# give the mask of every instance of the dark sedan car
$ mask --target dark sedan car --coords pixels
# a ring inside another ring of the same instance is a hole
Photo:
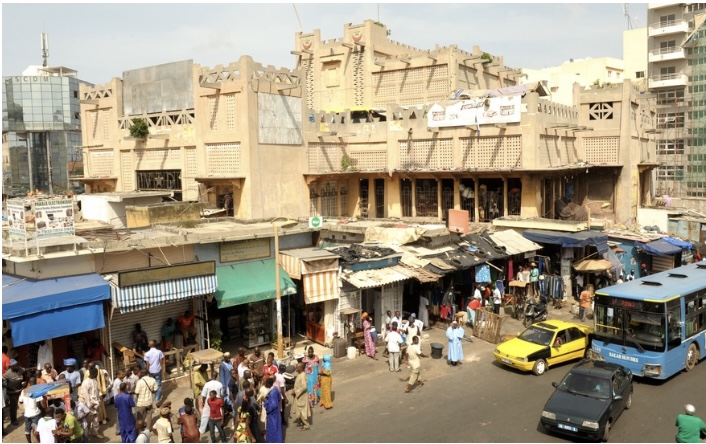
[[[545,405],[541,417],[541,423],[547,430],[575,437],[583,437],[593,440],[607,441],[611,427],[623,411],[631,407],[633,389],[631,372],[623,366],[602,361],[594,361],[585,359],[570,370],[560,383],[552,383],[556,389]]]

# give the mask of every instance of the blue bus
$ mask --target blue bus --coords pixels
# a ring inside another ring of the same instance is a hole
[[[596,292],[594,302],[594,337],[592,341],[592,351],[595,358],[624,365],[635,375],[657,379],[666,379],[683,370],[691,371],[702,357],[706,356],[706,260],[601,289]]]

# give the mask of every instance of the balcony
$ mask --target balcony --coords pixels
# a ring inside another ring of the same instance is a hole
[[[683,48],[674,46],[675,47],[662,48],[653,50],[649,52],[648,58],[648,62],[650,63],[673,60],[680,59],[685,59],[685,51]]]
[[[680,86],[686,86],[688,81],[688,77],[684,74],[678,73],[671,73],[673,74],[658,75],[650,77],[648,83],[648,87],[651,88],[673,87]]]
[[[677,6],[684,5],[684,3],[680,2],[663,2],[661,3],[648,3],[648,10],[652,10],[664,8]]]
[[[688,30],[688,22],[681,19],[676,20],[662,21],[649,25],[648,30],[648,37],[664,36],[666,35],[680,33],[686,33]]]

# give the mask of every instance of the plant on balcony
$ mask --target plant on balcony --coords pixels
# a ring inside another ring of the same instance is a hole
[[[145,139],[149,134],[149,129],[147,124],[145,120],[141,118],[134,118],[131,125],[129,129],[130,136],[139,139]]]
[[[341,161],[341,170],[344,171],[354,171],[355,169],[354,165],[353,164],[353,159],[351,159],[348,155],[344,153],[342,156]]]
[[[481,59],[485,61],[492,62],[493,58],[493,56],[486,52],[485,52],[481,55]]]

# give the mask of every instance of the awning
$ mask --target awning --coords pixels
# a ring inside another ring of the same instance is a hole
[[[222,265],[216,268],[216,275],[218,279],[218,289],[214,295],[220,309],[233,306],[276,298],[275,269],[275,259],[266,259],[261,260],[227,265]],[[284,269],[280,265],[280,288],[282,296],[297,294],[296,286],[289,277]]]
[[[345,272],[342,274],[342,278],[359,289],[378,287],[392,283],[409,279],[409,276],[400,270],[398,266],[392,266],[378,269],[363,270],[355,272]]]
[[[422,283],[436,282],[443,276],[427,270],[421,267],[415,267],[402,263],[396,266],[398,271],[408,276],[417,280]]]
[[[121,313],[130,313],[165,304],[203,295],[214,293],[218,287],[216,275],[203,275],[157,282],[146,283],[124,287],[119,287],[113,278],[110,282],[110,287],[113,303]]]
[[[521,234],[514,230],[511,229],[488,234],[489,236],[494,243],[501,247],[504,247],[507,254],[511,256],[537,251],[541,249],[542,247],[536,243],[522,236]]]
[[[671,237],[665,237],[660,240],[662,240],[666,242],[679,247],[683,249],[690,250],[694,248],[694,246],[692,242],[682,240],[677,238]]]
[[[33,280],[2,274],[2,320],[10,320],[14,347],[49,339],[104,328],[103,301],[110,299],[109,285],[98,273],[41,280]]]
[[[309,304],[323,302],[329,300],[337,299],[339,294],[338,287],[338,276],[339,256],[327,250],[318,248],[304,248],[280,251],[280,262],[283,268],[291,278],[301,279],[303,283],[305,304]]]
[[[460,238],[470,244],[466,247],[461,244],[462,249],[464,248],[478,258],[483,261],[502,259],[508,257],[508,255],[504,250],[494,243],[485,235],[472,233],[470,234],[466,234]]]
[[[571,248],[584,247],[590,245],[595,246],[600,253],[603,254],[609,251],[607,240],[607,235],[600,233],[590,231],[570,232],[565,232],[529,229],[521,233],[524,237],[534,242],[541,243],[559,245],[565,248]]]
[[[634,244],[634,246],[645,251],[647,253],[651,255],[669,255],[679,253],[683,250],[681,247],[674,245],[662,239],[658,239],[647,243],[637,242],[637,240]]]

